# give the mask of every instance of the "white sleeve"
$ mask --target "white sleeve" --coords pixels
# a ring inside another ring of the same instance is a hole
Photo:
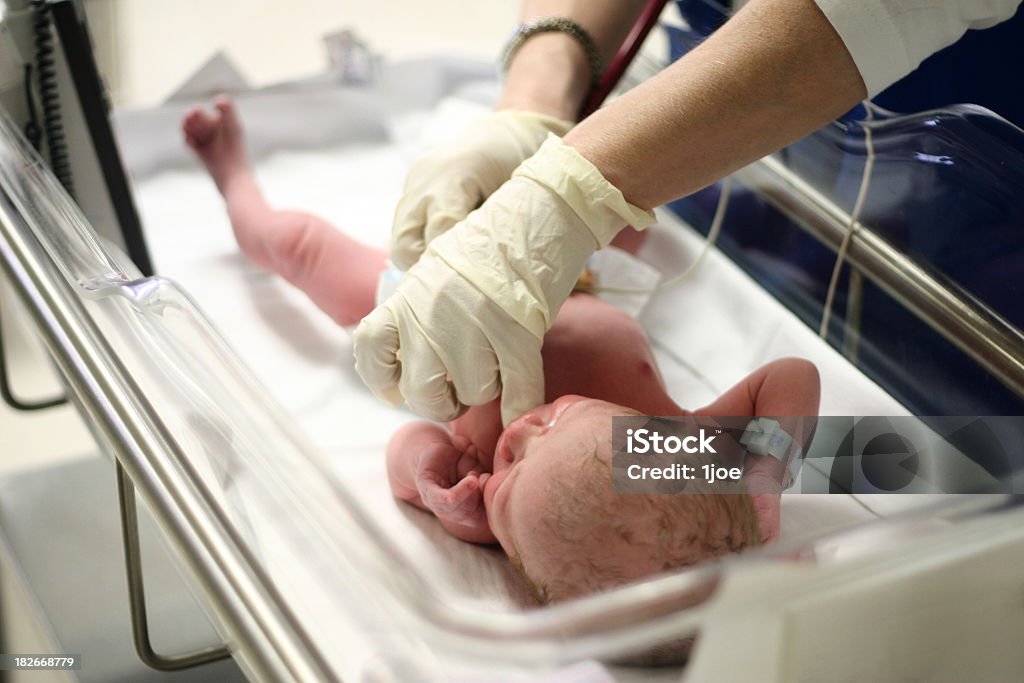
[[[912,71],[928,56],[955,42],[969,29],[988,28],[1013,16],[1022,0],[815,0],[848,49],[867,87],[870,98]]]

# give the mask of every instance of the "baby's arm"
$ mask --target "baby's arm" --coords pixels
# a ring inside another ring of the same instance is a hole
[[[768,363],[746,377],[709,405],[694,413],[698,415],[725,416],[765,416],[778,418],[783,428],[802,444],[807,442],[816,424],[814,420],[800,420],[799,417],[813,417],[818,414],[820,394],[820,379],[816,366],[809,361],[797,358],[785,358]]]
[[[794,358],[786,358],[771,362],[750,374],[709,405],[694,413],[698,415],[723,416],[764,416],[777,419],[782,427],[802,446],[808,443],[813,433],[819,408],[820,380],[816,367],[810,361]],[[752,496],[764,542],[778,537],[780,523],[779,505],[782,486],[787,475],[786,466],[774,457],[748,454],[749,461],[744,468],[744,479]]]
[[[436,515],[444,528],[458,538],[475,543],[493,543],[497,541],[489,527],[483,502],[483,486],[490,474],[483,471],[477,448],[464,437],[455,436],[437,424],[421,421],[404,426],[392,437],[387,450],[387,469],[390,486],[395,496]]]

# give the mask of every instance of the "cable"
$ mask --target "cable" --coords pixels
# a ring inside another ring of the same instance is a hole
[[[636,57],[645,39],[657,23],[668,0],[649,0],[627,37],[598,83],[589,93],[581,108],[579,118],[582,119],[596,111],[622,78]],[[654,293],[685,280],[697,271],[718,237],[728,203],[731,191],[732,177],[728,176],[723,182],[714,217],[702,250],[695,262],[682,273],[651,289],[636,289],[594,286],[589,290],[594,293],[609,293],[633,295],[645,295]]]
[[[65,404],[69,401],[66,396],[58,397],[37,402],[23,402],[13,395],[7,371],[7,365],[3,337],[2,321],[0,323],[0,398],[13,409],[27,412],[41,410]]]
[[[664,289],[683,281],[697,272],[709,252],[716,242],[722,226],[730,198],[733,180],[731,176],[727,176],[722,183],[719,198],[710,228],[701,252],[695,262],[682,273],[661,284],[658,289]]]
[[[57,89],[55,53],[47,0],[32,0],[33,29],[36,49],[35,64],[39,95],[43,112],[43,131],[39,126],[35,99],[31,90],[32,64],[26,64],[24,70],[25,90],[29,119],[23,130],[27,139],[37,151],[41,150],[44,130],[49,153],[51,168],[69,195],[73,196],[70,161],[62,121],[59,94]],[[0,319],[0,398],[13,409],[23,411],[37,411],[65,404],[69,398],[62,396],[36,402],[25,402],[14,396],[11,386],[3,337],[2,319]]]
[[[58,180],[71,197],[75,197],[68,146],[62,119],[60,97],[58,89],[54,41],[50,19],[50,9],[48,0],[31,0],[36,53],[35,57],[38,92],[43,114],[43,124],[51,169]]]
[[[668,0],[649,0],[627,37],[596,85],[592,88],[581,107],[579,114],[580,121],[598,109],[620,80],[639,50],[648,34],[657,23],[662,11]]]
[[[634,295],[646,295],[656,293],[685,280],[697,272],[709,252],[716,242],[722,226],[730,198],[732,186],[732,176],[728,176],[723,180],[714,216],[702,249],[696,260],[686,270],[653,288],[647,289],[636,289],[594,286],[588,290],[594,293],[608,293]]]
[[[25,63],[23,71],[23,79],[28,115],[28,120],[25,125],[23,131],[26,138],[32,146],[37,152],[41,152],[42,140],[42,131],[39,126],[35,100],[32,89],[33,65],[30,63]]]
[[[865,133],[866,159],[859,190],[848,224],[847,229],[836,255],[836,260],[827,292],[819,332],[819,336],[823,339],[827,338],[828,327],[835,292],[837,288],[840,273],[851,241],[857,228],[859,219],[869,187],[875,158],[871,128],[866,125],[860,124]],[[874,119],[870,102],[865,101],[863,104],[867,113],[866,118],[869,122]]]
[[[836,261],[827,292],[819,333],[822,338],[826,338],[831,309],[838,283],[839,275],[852,239],[857,229],[859,219],[869,189],[875,158],[872,134],[870,127],[861,125],[865,132],[866,160],[857,197],[849,221],[847,230],[837,251]],[[695,262],[683,272],[654,288],[646,289],[633,289],[595,286],[589,289],[594,293],[608,293],[632,295],[644,295],[653,294],[676,284],[692,276],[699,268],[716,241],[723,223],[731,192],[732,177],[728,176],[723,182],[715,214],[702,250]],[[864,102],[868,120],[873,120],[873,111],[869,102]]]

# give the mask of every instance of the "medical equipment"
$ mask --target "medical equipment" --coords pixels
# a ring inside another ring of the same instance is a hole
[[[72,0],[7,0],[3,17],[4,82],[0,95],[0,101],[21,129],[36,132],[27,137],[36,139],[61,182],[75,198],[90,222],[102,236],[117,245],[147,274],[153,273],[140,227],[109,120],[110,104],[93,56],[84,11]]]
[[[598,109],[617,86],[636,57],[648,35],[658,22],[668,0],[648,0],[646,6],[626,39],[601,76],[595,87],[591,89],[580,111],[581,120]]]
[[[789,474],[786,485],[787,489],[795,483],[802,463],[799,443],[795,441],[792,435],[783,428],[777,420],[769,418],[761,417],[750,421],[740,439],[740,443],[744,445],[750,453],[772,457],[785,465]]]
[[[1020,510],[1008,496],[947,500],[930,511],[899,497],[787,498],[784,522],[792,533],[774,550],[690,570],[557,607],[534,609],[519,603],[502,558],[441,536],[431,521],[392,502],[381,476],[381,455],[388,433],[411,416],[382,409],[366,396],[346,363],[347,339],[279,283],[240,266],[218,199],[205,176],[188,171],[176,130],[182,106],[123,114],[119,127],[158,266],[183,284],[145,277],[95,236],[36,159],[5,136],[0,214],[0,260],[103,444],[125,466],[214,612],[213,620],[247,674],[258,680],[429,680],[455,674],[486,681],[504,675],[527,679],[590,657],[611,659],[647,649],[657,641],[699,631],[701,637],[686,675],[693,680],[855,680],[889,678],[1004,680],[1023,665],[1017,639],[1024,617],[1012,596],[1019,593],[1024,544]],[[904,410],[714,250],[683,296],[655,298],[643,317],[669,384],[695,406],[760,359],[798,350],[816,360],[827,377],[825,406],[838,414],[900,413]],[[316,186],[288,179],[301,167],[339,179],[326,193],[351,184],[337,221],[378,241],[400,179],[402,154],[387,143],[412,121],[384,105],[396,92],[298,89],[251,94],[238,103],[254,138],[272,136],[285,112],[303,111],[306,134],[337,151],[331,160],[301,151],[262,160],[266,182],[292,204],[317,208]],[[381,81],[448,84],[433,100],[452,95],[437,111],[461,113],[487,71],[444,63],[392,64]],[[749,174],[810,223],[814,206],[838,239],[849,217],[822,193],[792,191],[800,179],[772,159]],[[663,212],[664,226],[642,252],[663,270],[697,253],[701,241]],[[678,679],[680,672],[594,667],[586,674],[627,680]],[[864,228],[850,242],[851,259],[870,265],[870,247],[884,247]],[[403,111],[421,112],[428,102],[412,102]],[[805,465],[800,477],[826,476]],[[834,529],[875,521],[840,535]],[[696,324],[719,333],[696,336]],[[893,287],[916,296],[906,282]]]

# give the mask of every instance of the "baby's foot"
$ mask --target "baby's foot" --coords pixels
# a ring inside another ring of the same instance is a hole
[[[189,111],[183,120],[182,127],[187,144],[194,150],[207,169],[222,194],[233,179],[250,172],[245,146],[243,131],[232,100],[226,97],[218,97],[214,102],[214,112],[208,113],[203,107],[197,107]]]

